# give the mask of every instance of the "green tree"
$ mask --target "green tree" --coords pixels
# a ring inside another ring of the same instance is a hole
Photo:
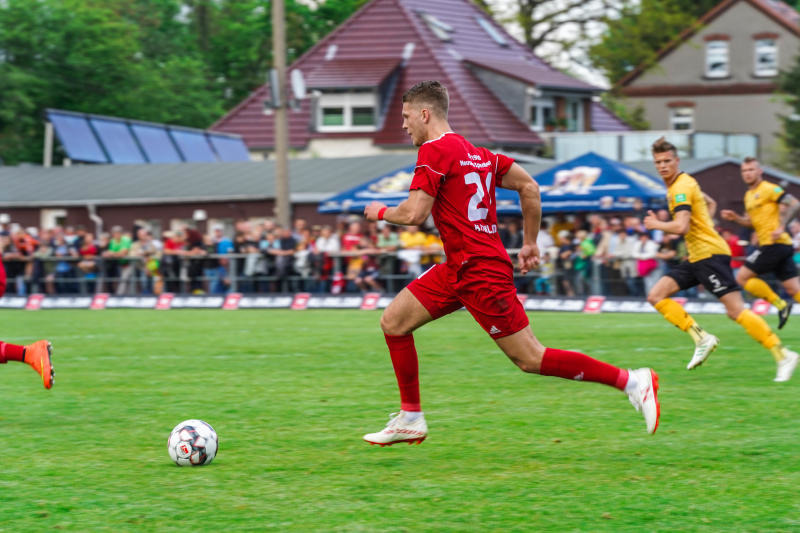
[[[784,161],[779,162],[789,170],[800,171],[800,55],[798,55],[791,70],[782,73],[779,82],[779,90],[791,110],[791,114],[779,116],[783,127],[780,138],[786,152],[783,156]]]
[[[615,97],[609,92],[604,92],[601,98],[604,105],[625,123],[635,130],[650,130],[650,123],[646,120],[644,108],[640,105],[630,108],[626,103],[625,99],[621,97]]]
[[[272,63],[270,1],[259,0],[0,0],[0,156],[7,164],[41,160],[44,109],[53,108],[206,128],[263,82]],[[328,0],[314,4],[303,0],[286,0],[288,61],[294,60],[353,13],[367,0]]]

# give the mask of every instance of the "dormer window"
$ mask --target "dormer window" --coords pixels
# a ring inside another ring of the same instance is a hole
[[[317,130],[323,132],[366,132],[375,131],[376,125],[377,95],[371,91],[364,91],[353,90],[349,91],[323,92],[319,97],[317,119]]]
[[[453,27],[443,22],[436,17],[423,11],[418,11],[419,15],[429,28],[434,35],[441,40],[447,42],[451,41],[452,39],[451,33],[455,31]]]
[[[729,66],[729,49],[727,40],[711,40],[706,43],[706,62],[705,75],[709,78],[723,78],[728,77],[730,73]]]
[[[777,41],[772,38],[765,38],[755,40],[755,65],[754,72],[755,76],[776,76],[778,73],[778,52]]]

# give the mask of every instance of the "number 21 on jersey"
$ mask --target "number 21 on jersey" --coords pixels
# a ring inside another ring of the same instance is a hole
[[[470,198],[468,205],[468,209],[467,213],[469,221],[473,222],[478,221],[485,220],[488,214],[488,208],[479,208],[478,205],[483,201],[485,197],[489,196],[489,205],[491,202],[491,186],[492,172],[487,173],[485,180],[485,190],[480,175],[476,172],[470,172],[464,176],[465,185],[473,184],[477,185],[477,190]]]

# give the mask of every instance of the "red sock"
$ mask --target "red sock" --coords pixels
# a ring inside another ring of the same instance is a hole
[[[0,261],[0,297],[1,297],[5,294],[6,288],[6,273],[1,258]]]
[[[398,383],[401,399],[401,410],[406,411],[421,411],[418,371],[418,358],[414,343],[413,334],[398,336],[384,335],[388,346],[392,362]]]
[[[25,347],[11,344],[0,341],[0,363],[5,363],[10,360],[19,361],[23,361]]]
[[[551,348],[546,348],[542,360],[540,371],[541,375],[562,377],[561,378],[602,383],[623,390],[628,380],[628,371],[592,358],[582,353]]]

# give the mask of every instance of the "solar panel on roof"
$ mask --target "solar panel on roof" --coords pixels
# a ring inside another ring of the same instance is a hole
[[[183,161],[173,142],[165,128],[161,127],[138,124],[132,124],[131,127],[150,163],[177,163]]]
[[[208,134],[208,138],[216,153],[220,161],[250,161],[249,152],[241,138],[232,137],[220,135]]]
[[[65,115],[53,113],[48,113],[48,118],[53,125],[59,140],[66,151],[69,158],[76,161],[100,163],[107,163],[108,159],[85,117],[73,115]]]
[[[203,132],[197,132],[174,129],[170,129],[169,134],[175,142],[184,160],[188,162],[213,162],[218,160]]]
[[[135,140],[127,124],[121,121],[110,120],[95,118],[90,118],[89,121],[97,134],[101,142],[105,148],[111,162],[119,164],[144,163],[147,162]]]

